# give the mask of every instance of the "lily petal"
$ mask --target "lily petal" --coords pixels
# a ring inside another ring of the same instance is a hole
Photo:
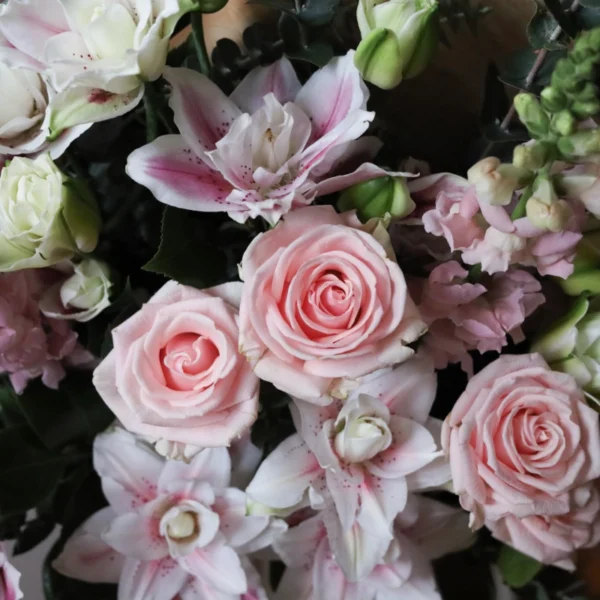
[[[189,578],[189,574],[176,563],[170,556],[159,561],[140,561],[133,559],[126,559],[118,591],[118,600],[163,600],[176,597]]]
[[[164,135],[151,143],[136,150],[128,157],[126,172],[134,181],[148,188],[159,201],[178,208],[204,212],[220,212],[228,209],[227,197],[233,188],[217,171],[212,169],[191,150],[182,135]]]

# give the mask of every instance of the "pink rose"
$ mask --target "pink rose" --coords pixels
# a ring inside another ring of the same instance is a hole
[[[40,312],[39,301],[42,294],[56,279],[54,270],[49,269],[26,270],[0,274],[0,373],[8,374],[13,387],[17,393],[21,393],[31,379],[41,377],[44,384],[51,388],[56,389],[65,374],[64,364],[81,365],[94,358],[77,343],[77,335],[67,323],[46,317]]]
[[[600,436],[597,413],[586,404],[583,394],[570,375],[551,371],[539,354],[517,355],[503,355],[471,379],[464,392],[445,421],[442,434],[442,444],[450,459],[454,488],[464,508],[471,511],[474,524],[479,526],[509,515],[517,517],[563,515],[570,511],[569,492],[600,476]]]
[[[574,552],[578,549],[596,546],[600,541],[600,495],[597,488],[591,484],[574,489],[570,495],[571,508],[565,515],[551,516],[532,516],[520,519],[510,515],[496,521],[491,526],[494,537],[545,564],[554,565],[571,571],[575,569]]]
[[[134,315],[112,331],[114,348],[94,372],[94,384],[103,399],[129,431],[156,439],[208,447],[227,445],[252,425],[256,418],[258,402],[258,381],[248,364],[238,353],[238,321],[237,310],[242,284],[232,283],[201,291],[170,281]]]
[[[20,587],[19,582],[21,575],[14,566],[11,565],[7,558],[4,547],[0,543],[0,599],[5,600],[19,600],[24,597]]]
[[[375,232],[378,238],[366,232],[353,213],[339,215],[330,206],[313,206],[290,212],[276,228],[257,237],[245,252],[241,267],[241,276],[245,283],[240,312],[240,348],[249,360],[258,376],[293,396],[315,402],[324,396],[339,394],[337,386],[344,378],[356,378],[406,360],[414,351],[405,345],[413,341],[423,332],[424,326],[409,295],[403,274],[395,260],[385,252],[390,238],[380,226]]]

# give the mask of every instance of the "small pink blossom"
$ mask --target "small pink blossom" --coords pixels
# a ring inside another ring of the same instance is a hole
[[[507,335],[511,336],[516,343],[524,339],[520,326],[544,301],[540,283],[526,271],[511,269],[504,273],[481,277],[477,283],[467,282],[468,272],[457,262],[451,261],[435,267],[422,287],[418,304],[422,317],[429,327],[420,351],[431,355],[438,369],[445,368],[449,362],[461,362],[465,371],[472,372],[472,362],[467,352],[475,350],[481,353],[492,351],[500,352],[508,342]]]
[[[581,238],[581,230],[584,213],[582,203],[576,199],[567,199],[573,214],[562,231],[553,232],[535,227],[527,216],[512,220],[511,215],[519,196],[508,206],[493,206],[482,201],[467,180],[448,174],[438,174],[417,179],[409,184],[410,189],[416,191],[417,203],[419,196],[426,200],[424,206],[431,206],[431,201],[435,196],[435,206],[423,213],[422,220],[426,232],[445,238],[451,250],[462,251],[462,260],[471,265],[481,264],[483,271],[492,274],[505,271],[512,265],[535,266],[541,275],[552,275],[566,279],[572,272],[576,246]]]
[[[16,392],[21,393],[31,379],[41,377],[44,384],[55,390],[65,375],[64,364],[80,365],[90,362],[92,358],[77,342],[77,335],[66,322],[45,317],[40,311],[39,302],[43,293],[56,279],[54,271],[47,269],[42,270],[26,270],[0,274],[0,372],[7,373]]]
[[[508,515],[488,525],[496,538],[545,564],[554,565],[571,571],[575,570],[574,556],[577,549],[593,547],[600,543],[600,494],[594,483],[574,489],[570,494],[570,505],[567,513],[559,515],[549,515],[531,516],[520,519],[512,515]]]
[[[231,461],[226,448],[204,449],[187,464],[180,461],[165,461],[141,440],[120,428],[97,437],[94,446],[94,465],[101,478],[104,493],[110,505],[92,516],[74,533],[53,565],[61,574],[94,583],[119,583],[118,600],[194,600],[217,597],[227,600],[249,600],[266,598],[247,555],[270,545],[285,528],[285,524],[265,516],[246,516],[246,496],[240,489],[230,487]]]
[[[163,136],[129,156],[127,172],[134,180],[150,189],[159,201],[172,206],[203,212],[226,212],[239,223],[262,215],[272,225],[293,208],[310,204],[318,195],[327,194],[386,172],[372,164],[364,164],[353,174],[332,178],[331,174],[356,157],[373,157],[380,144],[372,138],[357,140],[367,129],[374,116],[366,107],[369,94],[353,61],[353,51],[344,56],[337,57],[317,72],[302,87],[290,62],[285,58],[268,67],[259,67],[253,70],[228,97],[208,78],[191,70],[167,68],[163,74],[172,86],[171,105],[180,134]]]
[[[335,401],[323,407],[298,400],[291,408],[298,433],[285,440],[262,464],[247,491],[253,500],[277,509],[289,509],[301,504],[308,489],[313,507],[330,506],[324,520],[327,527],[331,546],[348,579],[358,580],[370,572],[382,558],[393,536],[393,519],[406,506],[408,490],[431,488],[445,484],[449,479],[448,466],[438,450],[440,422],[428,416],[436,392],[436,379],[432,364],[422,359],[413,359],[396,368],[381,371],[361,381],[345,401]],[[364,551],[357,559],[351,539],[355,534],[364,540]]]
[[[19,600],[24,597],[19,584],[21,574],[8,560],[4,546],[0,544],[0,600]]]
[[[454,488],[464,508],[472,513],[473,524],[477,527],[508,516],[519,518],[535,516],[547,517],[567,514],[571,511],[570,492],[600,477],[600,435],[597,413],[587,405],[583,393],[570,375],[552,371],[539,354],[503,355],[472,378],[444,423],[442,441],[445,452],[449,455]]]

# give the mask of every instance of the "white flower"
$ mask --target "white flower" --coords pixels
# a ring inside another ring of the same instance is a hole
[[[0,271],[12,271],[27,268],[37,268],[54,264],[68,258],[77,250],[91,252],[97,243],[99,220],[95,203],[87,194],[77,191],[75,182],[71,182],[56,166],[48,155],[42,155],[35,159],[15,158],[0,172]]]
[[[41,299],[40,308],[47,317],[53,318],[86,322],[94,318],[110,305],[110,291],[112,286],[109,267],[104,263],[91,259],[86,259],[72,266],[73,273],[65,280],[50,288]]]
[[[57,136],[63,129],[78,124],[111,118],[134,108],[143,95],[143,83],[160,77],[166,61],[170,37],[179,18],[195,6],[191,0],[9,0],[0,18],[0,35],[13,47],[50,74],[52,86],[60,93],[51,102],[51,122],[52,136]],[[11,53],[3,52],[10,60],[15,61]],[[31,14],[37,15],[32,23]]]

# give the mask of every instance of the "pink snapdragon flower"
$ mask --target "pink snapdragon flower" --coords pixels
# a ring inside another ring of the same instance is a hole
[[[203,449],[187,464],[180,461],[166,461],[135,436],[121,429],[98,435],[94,444],[94,465],[101,478],[104,493],[111,505],[94,514],[71,537],[53,566],[62,574],[93,583],[110,582],[119,584],[118,600],[201,600],[214,597],[224,600],[253,600],[266,598],[247,555],[269,545],[286,528],[284,523],[265,516],[246,516],[246,496],[240,489],[230,487],[231,461],[227,448]]]
[[[456,261],[450,261],[434,268],[422,286],[418,304],[421,315],[428,326],[428,331],[423,341],[424,346],[420,351],[431,355],[437,369],[444,369],[448,363],[460,362],[466,372],[472,373],[472,361],[467,352],[475,350],[481,353],[492,351],[500,352],[508,342],[508,334],[517,343],[524,339],[520,326],[544,301],[540,283],[526,271],[514,269],[491,276],[484,276],[476,283],[470,283],[467,278],[469,273]],[[420,285],[416,281],[413,290]]]
[[[268,67],[258,67],[249,74],[229,97],[205,76],[191,70],[167,68],[163,74],[173,88],[170,103],[181,135],[166,135],[137,150],[128,159],[127,172],[134,180],[150,189],[160,201],[176,207],[205,212],[226,212],[239,223],[262,215],[272,225],[293,207],[310,204],[318,195],[335,191],[356,182],[383,174],[383,170],[367,163],[352,175],[331,179],[331,173],[341,164],[358,155],[374,155],[380,144],[371,138],[356,141],[366,131],[375,114],[366,110],[368,91],[353,61],[353,51],[345,56],[335,58],[311,77],[305,85],[301,85],[290,62],[284,58]]]
[[[0,372],[8,374],[15,391],[20,394],[31,379],[41,377],[44,384],[55,390],[65,375],[64,364],[80,365],[91,362],[92,358],[77,342],[77,335],[66,322],[45,317],[40,311],[38,304],[45,289],[55,281],[54,271],[46,270],[26,270],[0,274]]]
[[[562,231],[554,232],[535,227],[527,216],[512,220],[511,215],[517,196],[511,204],[504,206],[488,204],[479,198],[475,188],[465,179],[449,174],[437,174],[412,181],[409,186],[416,201],[432,207],[421,216],[426,232],[445,238],[452,251],[462,251],[462,261],[471,265],[481,264],[483,271],[492,274],[505,271],[512,265],[535,266],[541,275],[553,275],[564,279],[572,273],[576,246],[581,238],[581,229],[584,212],[582,204],[577,200],[567,200],[573,214]]]
[[[327,507],[323,518],[329,534],[329,542],[347,578],[356,581],[367,575],[382,559],[393,537],[393,520],[406,505],[409,491],[439,486],[449,481],[449,467],[438,450],[441,422],[428,416],[436,391],[436,379],[432,364],[422,359],[412,359],[396,368],[384,370],[361,381],[344,402],[337,401],[321,406],[297,400],[291,409],[298,433],[285,440],[265,459],[247,490],[252,500],[276,509],[290,509],[304,504],[307,491],[313,508]]]
[[[0,600],[19,600],[24,597],[19,584],[21,574],[8,560],[4,547],[0,543]]]
[[[408,506],[394,525],[395,537],[389,545],[384,560],[358,582],[348,580],[338,564],[327,535],[322,512],[289,529],[275,541],[274,548],[288,567],[277,590],[276,599],[313,600],[391,600],[397,598],[406,598],[440,600],[431,566],[430,560],[468,547],[475,539],[467,526],[467,515],[463,512],[429,499],[414,495],[409,498]]]

